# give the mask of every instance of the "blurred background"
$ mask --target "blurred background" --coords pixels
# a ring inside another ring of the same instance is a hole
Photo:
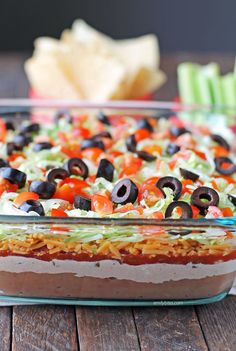
[[[236,0],[180,0],[176,1],[172,0],[75,0],[1,0],[0,23],[0,97],[6,97],[27,96],[29,87],[23,67],[25,61],[32,53],[34,39],[40,36],[50,36],[58,38],[63,30],[70,27],[75,19],[82,18],[90,25],[116,39],[135,37],[149,33],[155,33],[159,39],[161,54],[161,68],[167,75],[168,79],[166,84],[158,91],[157,98],[161,100],[170,99],[177,95],[176,70],[179,63],[185,61],[191,61],[206,64],[212,61],[219,63],[223,74],[232,71],[236,49]]]
[[[236,40],[236,0],[180,0],[176,1],[170,0],[83,0],[32,0],[1,0],[0,25],[0,50],[27,50],[31,50],[34,39],[39,36],[51,36],[58,37],[64,28],[70,27],[74,19],[82,18],[91,25],[115,38],[135,37],[146,33],[153,32],[158,35],[162,52],[189,51],[204,52],[208,51],[227,52],[234,52]]]

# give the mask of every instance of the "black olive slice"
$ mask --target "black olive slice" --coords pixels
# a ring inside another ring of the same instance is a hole
[[[180,147],[174,143],[169,143],[167,146],[166,150],[166,154],[170,155],[174,155],[176,153],[180,150]]]
[[[228,194],[228,198],[232,203],[236,208],[236,197],[230,194]]]
[[[57,111],[54,118],[56,122],[59,122],[60,119],[65,119],[69,124],[73,123],[73,118],[69,111],[70,110],[64,109],[62,109]]]
[[[148,162],[152,162],[152,161],[156,160],[157,157],[145,151],[137,151],[137,153],[138,157]]]
[[[129,179],[122,179],[116,184],[112,191],[111,197],[113,202],[117,204],[120,204],[133,203],[136,201],[138,194],[138,189],[134,182],[133,182]]]
[[[45,214],[44,209],[42,205],[39,201],[33,200],[27,200],[20,205],[19,209],[23,211],[28,213],[32,211],[36,212],[37,213],[41,216],[44,216]]]
[[[176,230],[174,229],[171,230],[170,231],[169,229],[168,234],[173,235],[178,235],[182,236],[187,235],[192,233],[192,230],[182,229],[177,230],[176,228]],[[203,232],[204,234],[204,231]]]
[[[99,165],[96,176],[96,178],[102,177],[111,182],[113,181],[114,170],[114,166],[113,165],[109,160],[105,159],[101,159]]]
[[[24,147],[28,145],[32,142],[32,138],[30,136],[24,135],[18,134],[20,135],[16,135],[13,139],[14,146],[15,150],[22,150]]]
[[[98,121],[99,121],[104,124],[106,125],[110,125],[110,123],[109,119],[104,113],[100,111],[97,115],[97,117]]]
[[[77,208],[81,209],[82,210],[90,211],[91,209],[91,200],[87,198],[77,195],[76,197],[75,195],[74,202],[74,207]]]
[[[26,126],[23,126],[20,130],[21,135],[22,134],[31,133],[35,133],[39,132],[40,128],[39,124],[37,123],[33,123]]]
[[[64,179],[70,176],[69,175],[69,174],[66,169],[62,168],[53,168],[55,169],[50,170],[48,174],[47,175],[47,181],[50,182],[57,184],[56,183],[56,179]]]
[[[104,151],[105,149],[104,143],[100,140],[88,139],[84,139],[81,143],[81,150],[87,149],[88,148],[95,147],[100,149]]]
[[[183,127],[171,127],[170,130],[170,132],[173,136],[178,137],[183,134],[187,133],[191,133],[190,131]]]
[[[1,158],[0,159],[0,168],[5,167],[9,167],[9,162],[8,161]]]
[[[104,131],[102,132],[97,134],[91,137],[90,139],[96,140],[100,140],[102,138],[108,138],[112,139],[112,137],[111,133],[107,132],[109,131]]]
[[[15,149],[15,144],[13,142],[9,142],[7,143],[6,144],[6,151],[8,156],[12,155],[12,154]]]
[[[136,152],[136,148],[137,144],[135,137],[135,135],[131,135],[127,138],[126,142],[126,146],[128,151],[132,152]]]
[[[199,175],[195,173],[185,169],[181,168],[179,168],[181,176],[185,179],[188,179],[194,181],[194,182],[198,180],[199,179]]]
[[[236,172],[236,165],[230,158],[226,157],[217,157],[213,160],[215,161],[216,171],[221,174],[226,175],[231,175]],[[226,168],[222,167],[223,162],[224,163],[226,163],[230,165],[230,166]]]
[[[140,129],[145,129],[151,132],[153,132],[153,128],[151,124],[149,123],[148,119],[144,118],[140,120],[139,120],[137,124],[139,130]]]
[[[157,181],[156,186],[158,188],[163,192],[164,187],[165,188],[169,188],[173,190],[174,198],[174,200],[176,200],[180,197],[182,190],[182,184],[177,178],[170,176],[166,176],[161,178]]]
[[[70,158],[64,165],[64,167],[69,174],[72,175],[70,174],[78,175],[85,179],[86,178],[88,177],[89,171],[87,166],[83,160],[79,158]]]
[[[214,189],[204,186],[203,187],[199,187],[193,191],[192,195],[191,196],[191,204],[197,207],[198,208],[204,213],[204,211],[208,209],[209,206],[217,206],[219,202],[219,196],[217,192]],[[203,200],[207,200],[208,201],[203,201]]]
[[[34,152],[38,152],[42,150],[47,150],[52,148],[54,146],[51,143],[47,142],[40,142],[42,143],[37,143],[33,146],[33,150]]]
[[[17,184],[19,188],[25,187],[24,186],[26,181],[26,174],[23,172],[19,170],[9,167],[4,167],[0,168],[0,177],[1,177],[10,181],[11,183],[16,184]]]
[[[6,121],[5,124],[7,130],[11,130],[14,131],[15,129],[15,128],[14,124],[10,121]]]
[[[211,139],[217,143],[221,146],[225,148],[225,149],[229,151],[230,149],[230,147],[228,143],[222,136],[216,134],[212,134],[214,135],[211,135]]]
[[[166,209],[165,214],[165,218],[167,218],[171,217],[173,212],[175,208],[181,208],[182,212],[181,216],[180,217],[181,219],[185,219],[192,218],[193,216],[192,208],[191,207],[187,202],[181,201],[175,201],[171,203],[170,203]]]
[[[40,198],[45,199],[50,199],[54,194],[56,190],[56,185],[47,181],[36,181],[36,180],[31,182],[29,189],[30,192],[34,192],[38,194]]]

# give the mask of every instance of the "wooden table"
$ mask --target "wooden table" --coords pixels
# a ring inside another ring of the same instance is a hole
[[[236,297],[231,296],[221,302],[210,305],[194,307],[129,308],[117,308],[49,306],[30,306],[0,307],[0,351],[29,351],[34,350],[41,351],[98,351],[102,350],[119,351],[141,350],[146,351],[161,350],[178,351],[203,351],[207,350],[218,351],[236,351]],[[23,63],[27,55],[23,54],[0,54],[0,97],[26,97],[28,86],[23,71]],[[183,60],[192,60],[204,63],[214,60],[218,61],[222,66],[224,71],[232,70],[233,62],[233,56],[227,55],[198,55],[182,53],[174,55],[164,55],[162,61],[162,67],[169,77],[168,83],[160,91],[158,95],[160,99],[169,99],[176,95],[176,65]]]

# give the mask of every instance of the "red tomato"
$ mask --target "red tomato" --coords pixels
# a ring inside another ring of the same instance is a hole
[[[191,185],[193,185],[193,181],[188,179],[185,179],[181,181],[182,185],[182,192],[183,194],[187,192],[187,193],[192,194],[192,190],[191,190],[186,186]]]
[[[77,189],[72,187],[71,188],[69,184],[65,184],[61,186],[60,186],[57,188],[55,193],[52,198],[56,198],[65,200],[71,203],[71,205],[74,201],[75,194],[76,195],[80,195],[85,197],[89,197],[88,196],[82,189]]]
[[[233,217],[234,215],[233,210],[232,212],[231,208],[227,207],[229,208],[221,208],[221,212],[222,212],[224,217]]]
[[[134,207],[132,203],[128,203],[124,205],[119,208],[115,209],[114,212],[115,213],[123,213],[134,210],[139,212],[139,214],[142,214],[143,212],[143,208],[140,206],[138,206]]]
[[[59,208],[57,209],[52,209],[51,212],[51,216],[56,217],[68,217],[68,216],[65,211]]]
[[[94,211],[100,214],[101,215],[108,215],[113,213],[113,204],[111,200],[110,200],[106,197],[98,194],[94,194],[91,198],[91,207],[92,211]]]
[[[73,134],[77,139],[77,137],[88,138],[91,136],[90,130],[86,128],[80,127],[76,128],[73,130]]]
[[[6,137],[7,133],[7,130],[4,120],[0,118],[0,141],[4,141]]]
[[[153,177],[149,178],[143,182],[142,186],[143,190],[146,186],[154,185],[153,186],[156,184],[160,177]]]
[[[196,206],[192,205],[191,206],[193,214],[193,218],[197,218],[200,212],[200,211]]]
[[[155,185],[151,185],[145,184],[145,186],[142,186],[140,191],[139,194],[138,199],[139,201],[144,200],[149,207],[151,207],[156,204],[156,202],[163,198],[164,198],[164,196],[160,189],[158,189]]]
[[[82,154],[83,158],[89,159],[90,160],[94,162],[96,162],[103,152],[100,148],[94,147],[90,147],[92,148],[88,148],[82,151]]]
[[[39,199],[39,195],[37,193],[31,192],[23,192],[21,193],[14,199],[14,203],[18,206],[19,206],[24,202],[28,200],[37,200]]]
[[[129,154],[125,155],[120,167],[121,169],[120,178],[127,177],[134,175],[138,172],[142,165],[142,161],[141,159]]]
[[[20,157],[25,159],[26,158],[25,154],[21,152],[16,152],[18,153],[14,153],[7,158],[8,162],[13,162],[18,158]]]
[[[193,150],[197,156],[203,159],[204,160],[206,160],[206,156],[205,153],[197,150]]]
[[[0,178],[0,195],[2,195],[2,193],[6,191],[7,192],[16,192],[16,191],[18,188],[19,187],[15,184],[13,184],[6,179],[2,178]]]
[[[144,139],[149,138],[151,133],[146,129],[140,129],[138,130],[134,133],[136,142],[138,142]]]
[[[212,151],[215,157],[227,157],[229,155],[229,151],[223,147],[219,145],[215,146],[213,146],[211,147],[211,151]]]
[[[65,154],[66,155],[71,158],[76,157],[81,157],[81,154],[80,145],[76,143],[67,143],[61,147],[61,152]]]
[[[149,216],[148,217],[148,218],[157,219],[164,219],[164,214],[162,212],[158,211],[155,212],[154,212]]]
[[[60,181],[59,186],[61,186],[65,184],[69,185],[69,187],[73,188],[75,190],[79,190],[83,188],[85,188],[89,186],[87,182],[85,180],[81,180],[76,178],[72,178],[68,177],[69,178],[66,178]]]

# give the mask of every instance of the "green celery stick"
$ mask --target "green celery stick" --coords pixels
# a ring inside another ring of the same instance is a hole
[[[234,107],[234,109],[227,109],[227,111],[231,114],[235,113],[236,101],[236,78],[234,74],[233,73],[229,73],[224,76],[221,77],[222,92],[223,96],[223,101],[225,105],[232,107]]]
[[[212,91],[210,82],[212,78],[212,77],[216,77],[219,76],[219,66],[215,63],[210,63],[210,64],[203,66],[200,67],[198,71],[197,80],[198,84],[197,85],[198,90],[198,94],[200,98],[200,102],[203,104],[209,105],[213,105],[214,103],[213,91]]]
[[[214,105],[223,105],[224,103],[224,99],[222,90],[221,77],[219,76],[211,76],[213,77],[209,77],[209,82]]]
[[[187,62],[186,62],[181,64],[180,64],[177,69],[178,87],[182,103],[187,104],[195,104],[200,102],[199,100],[198,91],[196,87],[197,82],[196,81],[196,77],[198,70],[199,65]]]

